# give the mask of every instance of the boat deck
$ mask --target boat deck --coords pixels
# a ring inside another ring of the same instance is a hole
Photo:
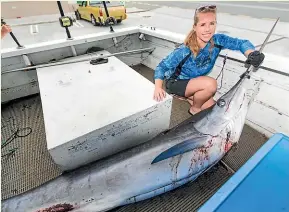
[[[15,196],[45,183],[46,182],[55,178],[61,174],[60,170],[55,164],[49,154],[47,149],[43,116],[40,95],[33,96],[12,102],[6,105],[2,105],[2,114],[1,118],[2,126],[2,132],[1,136],[2,142],[8,139],[18,128],[31,128],[32,132],[28,135],[24,137],[19,137],[15,139],[2,150],[2,155],[8,153],[9,149],[18,148],[13,156],[9,156],[3,157],[1,161],[2,165],[1,178],[2,176],[2,200]],[[231,151],[224,157],[223,162],[229,166],[227,169],[219,164],[214,167],[195,181],[172,191],[141,202],[121,207],[111,210],[114,212],[129,211],[181,211],[195,211],[216,192],[218,188],[228,180],[230,176],[244,164],[260,147],[268,138],[258,132],[245,124],[239,143],[238,147],[235,151]],[[188,103],[174,98],[170,126],[171,128],[184,121],[190,116],[187,112],[189,108]],[[153,71],[149,68],[143,65],[138,65],[131,67],[152,82],[153,79]],[[29,129],[24,130],[29,133]]]

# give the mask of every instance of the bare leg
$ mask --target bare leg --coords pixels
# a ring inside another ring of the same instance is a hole
[[[201,111],[203,109],[210,107],[214,102],[213,98],[212,98],[215,93],[217,89],[217,84],[216,80],[210,77],[204,76],[203,76],[190,80],[186,88],[185,94],[188,99],[188,101],[191,105],[190,111],[194,114]]]
[[[214,101],[213,97],[212,97],[201,106],[201,110],[203,110],[210,107],[215,104],[215,99]],[[188,96],[187,100],[192,107],[193,105],[193,96],[189,97]]]
[[[202,105],[201,110],[207,109],[208,108],[215,104],[215,101],[212,96],[209,100]]]
[[[192,107],[193,103],[193,96],[189,97],[188,96],[187,100]]]

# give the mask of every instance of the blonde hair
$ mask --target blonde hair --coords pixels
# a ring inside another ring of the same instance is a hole
[[[187,36],[184,41],[184,44],[190,48],[194,55],[196,57],[200,50],[200,47],[198,43],[197,38],[196,32],[193,27],[192,29]],[[199,21],[198,13],[212,13],[216,14],[216,9],[213,10],[209,8],[206,8],[200,12],[196,12],[194,18],[194,26],[196,26]],[[210,53],[214,46],[214,42],[213,39],[210,39]]]

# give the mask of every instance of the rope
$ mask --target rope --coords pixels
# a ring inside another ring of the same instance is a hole
[[[24,128],[19,129],[21,128],[19,128],[5,141],[1,143],[1,150],[9,144],[14,140],[19,137],[26,137],[32,133],[32,128],[28,127]],[[18,148],[14,148],[12,149],[8,149],[9,153],[2,155],[1,154],[1,158],[5,157],[5,156],[14,154]],[[27,129],[28,131],[25,134],[25,132]]]
[[[227,53],[225,57],[223,60],[223,65],[221,70],[219,74],[216,79],[217,81],[220,76],[222,73],[221,82],[221,86],[217,88],[220,89],[222,88],[223,79],[224,75],[223,70],[226,63],[227,57]]]

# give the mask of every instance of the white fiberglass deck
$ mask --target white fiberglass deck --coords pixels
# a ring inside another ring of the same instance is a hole
[[[148,140],[165,130],[169,128],[172,99],[168,94],[164,102],[157,102],[153,100],[154,85],[149,81],[117,58],[113,56],[108,58],[108,63],[96,65],[91,65],[89,61],[74,63],[43,68],[38,69],[37,72],[43,109],[47,144],[48,149],[54,160],[63,170],[68,170],[72,169],[139,144]]]

